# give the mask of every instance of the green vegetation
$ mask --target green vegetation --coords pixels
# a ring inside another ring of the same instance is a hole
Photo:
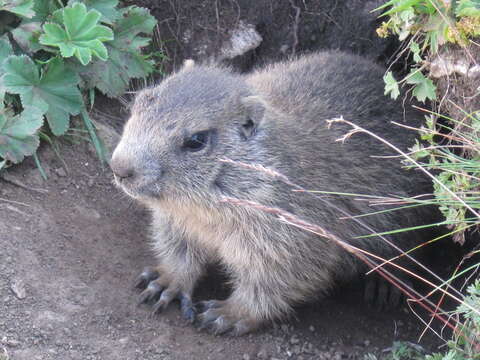
[[[425,76],[426,65],[425,58],[438,52],[439,48],[448,43],[463,46],[469,45],[469,39],[480,35],[480,0],[390,0],[375,10],[385,12],[381,15],[387,19],[377,30],[379,36],[386,37],[392,34],[398,36],[399,40],[406,41],[407,45],[404,50],[410,51],[415,65],[411,67],[409,75],[398,81],[394,78],[392,72],[388,72],[385,77],[385,92],[395,99],[400,95],[399,86],[404,84],[413,85],[413,96],[424,103],[426,99],[437,100],[436,87],[432,80]]]
[[[142,50],[148,46],[156,21],[146,9],[133,6],[119,8],[119,0],[71,0],[67,1],[53,0],[0,0],[0,170],[8,165],[21,162],[27,156],[34,155],[39,145],[40,138],[51,142],[52,136],[60,136],[69,133],[71,116],[80,115],[100,158],[104,159],[103,148],[86,109],[93,105],[95,88],[110,97],[119,97],[126,91],[132,78],[145,78],[155,70],[154,56],[159,54],[142,54]]]
[[[431,113],[426,119],[425,126],[420,129],[421,138],[425,143],[418,143],[410,149],[413,153],[410,155],[417,160],[422,160],[422,166],[434,174],[438,182],[434,182],[434,193],[436,203],[450,225],[455,241],[463,244],[465,240],[465,232],[470,229],[478,228],[480,221],[480,137],[476,129],[480,129],[480,114],[467,114],[468,123],[464,121],[459,121],[444,115]]]
[[[380,359],[385,360],[420,360],[424,359],[424,351],[417,345],[406,342],[400,341],[395,341],[385,356]],[[363,360],[378,360],[378,357],[372,354],[368,354],[364,356]]]
[[[454,242],[464,243],[467,232],[473,233],[479,230],[480,220],[480,109],[465,109],[450,98],[450,94],[437,88],[438,80],[429,77],[429,67],[434,58],[442,57],[442,50],[446,48],[464,51],[465,59],[474,59],[469,49],[480,46],[475,40],[480,34],[480,0],[390,0],[375,10],[383,12],[382,16],[385,20],[377,30],[378,35],[382,37],[394,35],[403,41],[402,54],[409,57],[411,64],[408,74],[403,78],[397,81],[390,70],[384,77],[386,94],[396,99],[400,94],[400,86],[412,85],[408,88],[412,96],[423,102],[430,99],[438,111],[427,111],[425,124],[419,130],[422,142],[418,142],[411,149],[410,157],[431,174],[434,181],[434,200],[428,200],[437,204],[449,225]],[[452,339],[447,342],[448,350],[432,355],[423,355],[403,344],[396,343],[387,359],[464,360],[480,359],[480,282],[476,271],[480,265],[478,261],[464,270],[460,266],[447,282],[462,276],[476,276],[477,280],[469,287],[466,295],[459,302],[457,309],[449,313],[441,313],[452,328]],[[478,247],[465,257],[474,258],[480,254]],[[444,295],[450,290],[442,284]],[[414,166],[411,159],[408,166]],[[459,82],[454,86],[462,86]],[[478,91],[473,96],[479,96]]]
[[[469,287],[467,291],[468,295],[464,298],[463,303],[454,311],[448,315],[455,317],[463,316],[464,323],[459,325],[454,332],[453,339],[447,342],[448,350],[444,353],[438,353],[425,355],[423,349],[418,347],[418,345],[400,341],[395,341],[385,356],[381,357],[382,360],[476,360],[480,359],[480,344],[477,342],[480,337],[480,315],[464,305],[467,304],[477,309],[480,309],[480,281],[477,281]],[[363,360],[378,360],[379,358],[372,354],[366,354]]]

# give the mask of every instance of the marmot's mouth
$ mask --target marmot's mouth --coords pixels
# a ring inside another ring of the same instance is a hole
[[[131,178],[122,179],[115,176],[115,182],[116,186],[120,188],[124,193],[133,198],[138,200],[152,198],[160,198],[159,184],[152,179],[145,177],[130,179]]]

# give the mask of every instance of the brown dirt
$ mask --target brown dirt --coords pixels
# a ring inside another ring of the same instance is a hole
[[[393,36],[383,40],[376,35],[375,29],[383,20],[378,18],[378,13],[370,12],[382,4],[382,0],[222,0],[132,0],[127,2],[148,8],[158,20],[157,44],[170,59],[163,68],[168,72],[182,64],[184,59],[191,58],[198,60],[215,57],[233,29],[242,21],[253,25],[263,39],[259,47],[230,61],[238,70],[246,71],[256,66],[298,54],[329,48],[340,49],[368,56],[376,61],[385,63],[399,45]]]

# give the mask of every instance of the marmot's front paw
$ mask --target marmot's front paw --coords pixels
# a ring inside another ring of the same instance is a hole
[[[212,300],[208,301],[203,301],[197,304],[199,313],[197,318],[200,329],[206,329],[211,331],[215,334],[223,334],[229,331],[232,335],[239,336],[251,332],[259,328],[261,324],[260,320],[249,317],[243,317],[239,315],[239,308],[230,303],[228,299],[225,301]]]
[[[153,308],[153,312],[155,313],[163,311],[173,300],[179,300],[180,302],[181,313],[186,320],[192,323],[195,319],[195,310],[191,298],[192,293],[184,291],[181,284],[173,280],[169,277],[161,274],[155,268],[147,267],[143,271],[138,277],[135,283],[135,286],[143,290],[140,295],[139,304],[155,301]]]

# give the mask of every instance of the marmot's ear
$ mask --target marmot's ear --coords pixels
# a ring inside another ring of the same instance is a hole
[[[262,121],[264,116],[265,110],[265,105],[263,101],[260,97],[256,96],[249,96],[241,99],[241,103],[245,111],[245,120],[241,127],[241,132],[245,139],[251,138],[255,133],[259,125]]]
[[[195,65],[195,61],[192,59],[186,59],[183,63],[182,70],[186,70],[191,68]]]

